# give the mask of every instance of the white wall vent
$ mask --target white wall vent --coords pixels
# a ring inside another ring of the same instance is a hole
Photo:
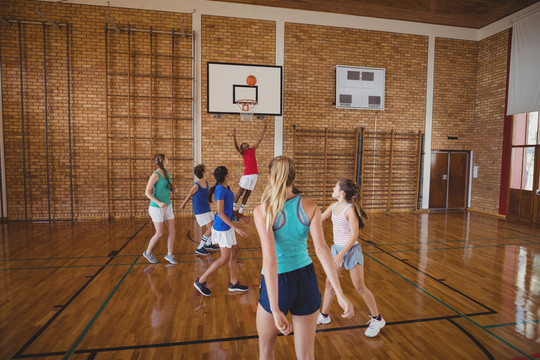
[[[385,68],[374,68],[336,65],[336,108],[366,109],[373,110],[384,110],[385,96]]]

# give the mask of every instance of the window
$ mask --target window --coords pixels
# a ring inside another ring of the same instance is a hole
[[[540,147],[539,128],[539,113],[536,112],[514,115],[513,122],[512,150],[511,161],[510,188],[532,191],[534,184],[535,150]]]

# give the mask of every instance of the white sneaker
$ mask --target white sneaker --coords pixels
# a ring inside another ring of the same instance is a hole
[[[144,250],[143,255],[150,263],[154,264],[158,262],[158,261],[152,253],[147,253]]]
[[[365,334],[368,337],[375,337],[385,325],[385,320],[384,320],[381,315],[381,320],[377,320],[374,318],[370,317],[370,320],[368,321],[369,327],[366,329]]]
[[[319,311],[317,318],[317,325],[322,324],[329,324],[331,321],[331,319],[329,315],[326,316],[326,317],[320,312]]]
[[[169,261],[172,264],[176,264],[178,263],[175,259],[173,254],[169,255],[168,254],[165,256],[165,260]]]

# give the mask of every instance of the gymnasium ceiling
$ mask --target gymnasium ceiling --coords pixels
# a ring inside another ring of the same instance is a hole
[[[258,0],[213,0],[217,1],[256,5],[342,14],[416,22],[479,29],[538,2],[538,0],[377,0]]]

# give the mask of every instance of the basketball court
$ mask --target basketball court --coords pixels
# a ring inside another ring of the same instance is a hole
[[[203,233],[194,216],[191,199],[183,210],[179,206],[194,183],[193,166],[203,163],[211,175],[217,166],[227,166],[233,193],[245,168],[234,143],[257,144],[258,181],[244,212],[250,218],[268,181],[268,164],[273,157],[285,154],[296,161],[296,187],[323,210],[335,201],[331,195],[337,180],[345,176],[360,184],[359,200],[370,217],[358,238],[364,255],[364,277],[386,322],[377,337],[365,337],[370,312],[346,271],[340,277],[342,288],[356,310],[353,318],[344,319],[336,301],[330,309],[331,323],[316,326],[315,359],[540,359],[540,183],[540,110],[506,115],[513,23],[540,14],[538,1],[514,2],[507,9],[498,5],[484,18],[485,4],[477,0],[468,8],[443,8],[442,0],[428,9],[391,1],[382,8],[365,3],[365,16],[353,1],[344,3],[350,10],[330,9],[324,1],[310,0],[300,9],[296,3],[232,1],[136,2],[129,5],[118,2],[7,0],[0,10],[1,118],[0,359],[258,359],[259,349],[256,320],[262,264],[261,244],[254,224],[239,223],[248,237],[238,237],[238,280],[249,287],[247,292],[228,292],[229,270],[226,265],[208,277],[211,296],[202,296],[192,285],[220,255],[220,251],[204,256],[195,253]],[[166,260],[167,237],[160,238],[153,252],[159,262],[152,264],[142,255],[156,230],[148,212],[149,200],[144,194],[147,181],[156,169],[152,157],[163,152],[169,161],[167,168],[178,194],[171,196],[176,233],[173,264]],[[277,336],[275,359],[295,359],[294,334]],[[322,295],[326,276],[309,238],[308,247]],[[327,246],[334,244],[332,221],[322,222]]]

